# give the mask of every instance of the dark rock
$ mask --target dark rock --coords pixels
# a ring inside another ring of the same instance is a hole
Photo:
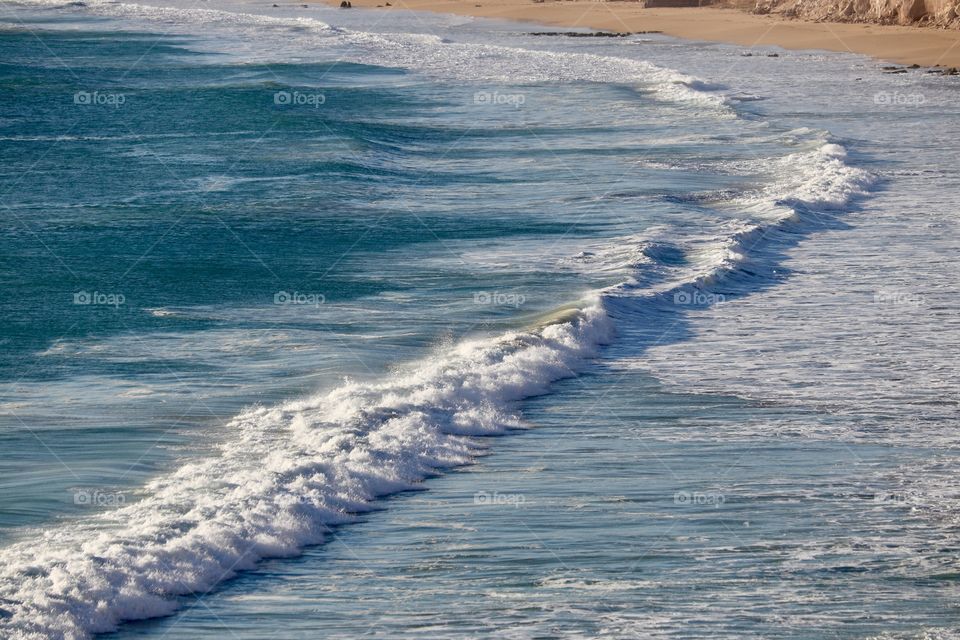
[[[352,8],[352,3],[348,0],[342,0],[339,6],[341,8]]]
[[[913,64],[908,67],[910,69],[919,69],[921,65],[917,64]]]
[[[773,54],[768,54],[767,57],[780,57],[779,54],[775,53],[771,53]]]
[[[527,35],[536,36],[561,36],[575,38],[604,37],[609,37],[613,38],[641,34],[649,34],[662,33],[659,31],[623,32],[609,32],[597,31],[593,32],[551,31],[549,32],[531,32]]]
[[[958,73],[960,73],[957,68],[952,67],[943,71],[943,75],[952,76],[958,75]]]
[[[900,24],[909,24],[920,20],[926,13],[926,8],[924,0],[907,0],[900,5]]]
[[[702,2],[702,0],[638,0],[643,8],[682,8],[697,7],[710,2]]]

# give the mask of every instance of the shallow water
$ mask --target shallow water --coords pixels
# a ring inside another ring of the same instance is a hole
[[[890,77],[864,58],[799,52],[744,58],[738,48],[643,36],[601,41],[530,37],[521,26],[409,14],[373,27],[365,12],[206,4],[203,10],[91,3],[7,5],[1,32],[4,259],[0,497],[0,622],[18,637],[84,637],[130,619],[113,637],[469,636],[780,637],[950,636],[955,625],[955,506],[957,179],[947,169],[957,152],[944,142],[957,134],[956,82],[919,73]]]

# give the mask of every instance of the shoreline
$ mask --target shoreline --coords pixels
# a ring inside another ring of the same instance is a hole
[[[353,7],[385,11],[397,9],[451,14],[532,23],[563,28],[589,28],[603,31],[626,32],[656,31],[672,37],[745,46],[776,46],[792,50],[823,50],[867,55],[876,59],[906,65],[914,64],[926,67],[960,67],[960,31],[921,27],[850,23],[809,22],[784,18],[776,15],[758,15],[735,9],[711,7],[669,8],[644,8],[634,2],[598,2],[591,0],[550,0],[539,2],[535,0],[351,0]],[[340,0],[311,0],[338,7]]]

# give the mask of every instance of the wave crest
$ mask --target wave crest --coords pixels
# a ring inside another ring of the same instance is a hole
[[[23,640],[45,638],[79,639],[115,629],[120,621],[167,615],[176,609],[175,596],[204,592],[262,559],[294,555],[307,545],[321,543],[334,525],[350,522],[377,497],[415,488],[438,470],[467,463],[484,450],[476,436],[496,435],[521,424],[508,409],[514,401],[545,392],[552,381],[572,376],[611,334],[611,323],[596,300],[567,321],[550,324],[535,331],[510,333],[496,339],[467,341],[379,384],[349,383],[328,394],[271,408],[255,407],[231,421],[237,436],[221,448],[220,455],[186,465],[147,486],[148,497],[114,512],[42,533],[41,541],[22,542],[0,551],[0,602],[5,613],[0,622],[4,636]]]

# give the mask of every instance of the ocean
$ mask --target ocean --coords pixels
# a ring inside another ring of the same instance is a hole
[[[230,1],[27,1],[0,7],[0,307],[0,638],[475,638],[959,638],[960,417],[957,358],[960,353],[960,179],[957,175],[960,80],[924,73],[886,74],[881,63],[861,56],[679,41],[656,33],[604,38],[533,35],[543,27],[450,16]]]

